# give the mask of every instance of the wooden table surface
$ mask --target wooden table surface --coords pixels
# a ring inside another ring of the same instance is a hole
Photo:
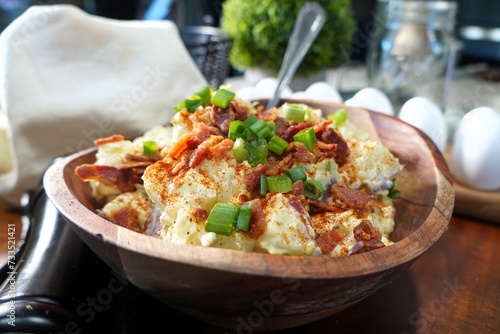
[[[277,333],[424,333],[500,333],[500,225],[462,216],[454,215],[450,221],[449,228],[438,242],[401,276],[393,280],[389,285],[355,305],[335,315],[311,324]],[[210,327],[193,320],[188,322],[187,329],[203,333],[231,333],[231,331]],[[7,232],[7,223],[16,223],[16,215],[8,212],[0,212],[0,238],[5,239]],[[181,321],[186,327],[186,317],[174,313],[172,322]],[[1,251],[6,252],[6,240],[0,240]]]

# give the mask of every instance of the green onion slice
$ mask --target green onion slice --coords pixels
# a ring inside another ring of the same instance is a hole
[[[269,191],[272,192],[286,193],[292,190],[292,180],[287,176],[282,175],[278,175],[276,176],[271,176],[267,177],[267,186]]]
[[[181,110],[185,109],[192,113],[199,107],[202,106],[200,100],[196,98],[194,99],[186,99],[177,104],[176,108],[175,106],[175,111],[177,112]]]
[[[392,182],[391,188],[389,190],[388,197],[393,198],[391,199],[396,199],[400,198],[400,191],[396,189],[395,190],[396,184],[396,179],[393,179]]]
[[[288,145],[288,142],[276,135],[274,135],[270,140],[268,144],[268,150],[271,151],[276,154],[281,155],[285,149]]]
[[[304,182],[304,195],[308,198],[313,199],[317,199],[324,195],[324,191],[325,191],[323,186],[319,181],[313,180],[308,180]]]
[[[237,138],[235,141],[234,146],[233,144],[232,152],[237,162],[240,163],[248,159],[248,157],[247,150],[245,146],[246,142],[241,138]]]
[[[228,90],[222,88],[217,90],[215,94],[213,96],[211,101],[214,106],[218,107],[223,109],[228,107],[229,103],[232,101],[235,96],[235,93]]]
[[[303,122],[307,111],[308,111],[309,107],[305,104],[284,103],[282,107],[283,109],[283,116],[288,120],[295,121],[293,122],[299,123]]]
[[[245,147],[248,158],[247,159],[251,166],[254,167],[258,165],[267,163],[267,159],[268,151],[267,143],[265,139],[258,139],[249,143],[245,143]]]
[[[228,134],[228,138],[234,141],[238,138],[245,138],[247,132],[247,128],[244,126],[243,122],[238,120],[235,120],[230,122]]]
[[[299,180],[306,181],[307,177],[307,176],[303,168],[299,167],[294,167],[285,171],[285,173],[292,181],[292,183],[294,183]]]
[[[250,226],[250,222],[252,210],[249,206],[240,206],[239,214],[238,215],[236,225],[237,228],[244,231],[248,231]]]
[[[144,141],[143,144],[143,155],[146,156],[154,156],[157,154],[158,146],[156,142],[154,141]]]
[[[260,191],[261,197],[266,197],[267,193],[267,179],[265,175],[261,174],[260,179]]]
[[[211,102],[212,96],[212,90],[210,86],[206,85],[200,88],[194,93],[193,97],[197,97],[199,99],[202,106],[206,106]]]
[[[313,128],[309,127],[300,131],[296,134],[293,137],[296,142],[299,142],[305,145],[309,151],[313,150],[317,142],[316,136]]]
[[[347,110],[343,108],[344,109],[340,109],[329,115],[328,114],[328,119],[333,120],[336,126],[341,126],[346,122],[348,118],[348,114]]]
[[[205,224],[205,231],[223,235],[227,236],[231,235],[239,213],[240,207],[227,203],[216,203],[210,212],[207,220]]]

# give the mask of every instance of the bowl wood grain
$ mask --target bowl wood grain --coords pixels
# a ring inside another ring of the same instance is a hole
[[[378,113],[337,104],[306,101],[310,105],[321,108],[326,114],[341,108],[348,109],[350,119],[386,146],[406,166],[397,179],[398,188],[401,192],[401,198],[395,201],[396,211],[396,225],[392,237],[396,244],[369,252],[340,258],[281,256],[176,244],[128,230],[109,222],[95,214],[96,204],[91,195],[90,187],[74,175],[74,168],[81,164],[94,162],[96,149],[92,148],[59,159],[47,171],[44,177],[44,186],[50,200],[92,250],[110,266],[139,288],[170,306],[194,317],[213,324],[237,330],[271,330],[291,328],[327,317],[361,300],[384,286],[399,275],[433,245],[446,230],[453,210],[454,193],[451,175],[443,156],[427,136],[417,129],[395,118]]]

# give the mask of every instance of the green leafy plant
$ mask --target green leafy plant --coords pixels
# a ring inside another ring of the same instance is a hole
[[[220,23],[221,29],[227,32],[233,40],[233,44],[229,58],[231,65],[238,70],[259,66],[274,74],[278,72],[298,13],[307,0],[286,1],[282,0],[226,0],[223,4],[223,10]],[[349,52],[355,28],[355,22],[351,9],[349,0],[316,0],[325,9],[327,16],[326,22],[297,71],[297,75],[308,76],[313,75],[326,68],[338,66],[349,59]]]

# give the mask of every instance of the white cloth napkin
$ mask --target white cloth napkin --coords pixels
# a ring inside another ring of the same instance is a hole
[[[3,31],[0,37],[0,167],[0,196],[16,206],[22,193],[38,188],[45,171],[55,158],[92,146],[94,139],[118,133],[130,138],[137,135],[158,124],[167,124],[173,113],[175,105],[201,86],[207,83],[186,49],[175,24],[170,21],[120,21],[91,15],[72,5],[42,5],[31,7]]]

